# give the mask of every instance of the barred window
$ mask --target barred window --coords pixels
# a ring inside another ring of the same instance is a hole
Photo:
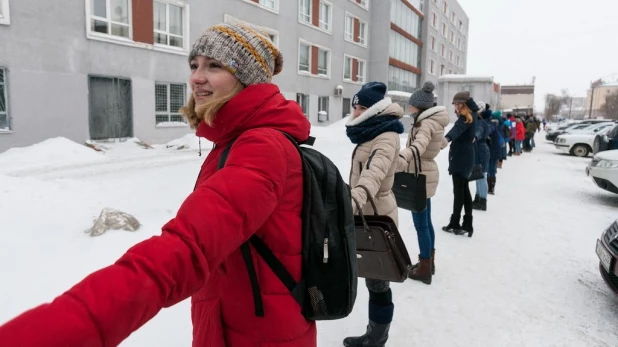
[[[179,111],[181,107],[185,104],[186,98],[186,84],[159,83],[155,83],[155,100],[156,122],[157,125],[162,125],[165,123],[186,123],[185,119],[182,116]]]
[[[0,67],[0,131],[9,131],[11,130],[9,114],[8,113],[8,97],[7,93],[8,86],[6,69]]]

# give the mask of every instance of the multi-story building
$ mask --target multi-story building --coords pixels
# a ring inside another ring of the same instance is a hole
[[[424,45],[421,57],[422,77],[423,81],[431,80],[438,86],[438,77],[453,74],[466,74],[469,19],[460,4],[455,0],[424,0],[423,12],[425,16],[422,32],[422,41]],[[439,93],[439,89],[434,92]]]
[[[535,88],[535,84],[529,85],[502,85],[500,89],[500,105],[503,111],[508,112],[513,112],[517,114],[534,114]]]
[[[610,103],[616,99],[612,97],[618,92],[618,73],[598,80],[592,83],[590,88],[587,92],[585,103],[586,114],[593,119],[599,117],[616,119],[618,114],[606,114],[608,109],[605,105],[609,96],[610,98]]]
[[[177,111],[185,102],[190,91],[187,83],[189,72],[187,59],[191,44],[205,28],[220,22],[245,22],[262,28],[280,49],[284,58],[284,69],[274,80],[286,98],[298,102],[308,119],[315,124],[328,124],[339,120],[350,113],[352,97],[368,79],[388,82],[390,91],[411,92],[417,89],[424,73],[423,52],[423,19],[430,18],[436,7],[432,0],[103,0],[78,0],[59,6],[54,2],[42,2],[35,0],[0,0],[0,136],[0,152],[10,147],[29,145],[51,137],[63,136],[78,142],[119,138],[136,137],[147,143],[162,143],[192,132]],[[452,41],[454,46],[459,42],[465,53],[467,18],[457,5],[451,5],[458,15],[448,28],[458,30]],[[465,71],[465,54],[457,54],[453,64],[460,63]]]

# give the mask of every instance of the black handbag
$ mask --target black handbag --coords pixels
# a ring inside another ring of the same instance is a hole
[[[480,164],[474,166],[469,178],[469,181],[474,181],[479,180],[484,178],[484,173],[481,165]]]
[[[390,217],[378,215],[375,203],[368,193],[368,199],[374,211],[374,215],[364,215],[358,202],[354,200],[360,214],[354,216],[355,220],[358,277],[395,282],[404,282],[412,266],[412,262],[396,225]]]
[[[426,176],[422,174],[420,154],[418,148],[411,146],[416,152],[416,156],[413,156],[415,161],[416,167],[414,173],[410,173],[410,166],[408,166],[408,172],[400,172],[395,174],[394,179],[394,183],[392,189],[396,199],[398,207],[404,209],[414,212],[421,212],[425,210],[427,206]]]

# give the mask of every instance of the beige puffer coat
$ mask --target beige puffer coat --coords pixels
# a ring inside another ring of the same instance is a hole
[[[398,224],[397,204],[392,190],[399,155],[400,143],[399,133],[394,132],[386,132],[379,135],[372,140],[358,145],[355,149],[352,156],[352,166],[349,180],[355,214],[357,212],[354,200],[359,202],[364,214],[375,214],[368,200],[367,193],[374,198],[379,215],[387,215],[392,218],[394,222]],[[403,117],[403,109],[397,104],[393,104],[390,98],[385,98],[356,118],[349,121],[347,125],[355,125],[371,117],[390,116]]]
[[[414,148],[418,149],[421,159],[421,166],[422,174],[426,176],[426,183],[427,197],[430,198],[435,195],[439,181],[439,170],[435,159],[441,150],[445,148],[448,144],[444,136],[444,129],[449,123],[449,116],[444,106],[435,106],[421,113],[415,120],[407,141],[406,148],[400,151],[399,156],[397,172],[407,172],[414,173],[417,166],[416,151]]]

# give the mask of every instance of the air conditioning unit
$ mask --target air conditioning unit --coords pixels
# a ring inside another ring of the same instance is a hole
[[[334,96],[342,96],[343,92],[343,86],[339,85],[338,84],[334,90]]]

